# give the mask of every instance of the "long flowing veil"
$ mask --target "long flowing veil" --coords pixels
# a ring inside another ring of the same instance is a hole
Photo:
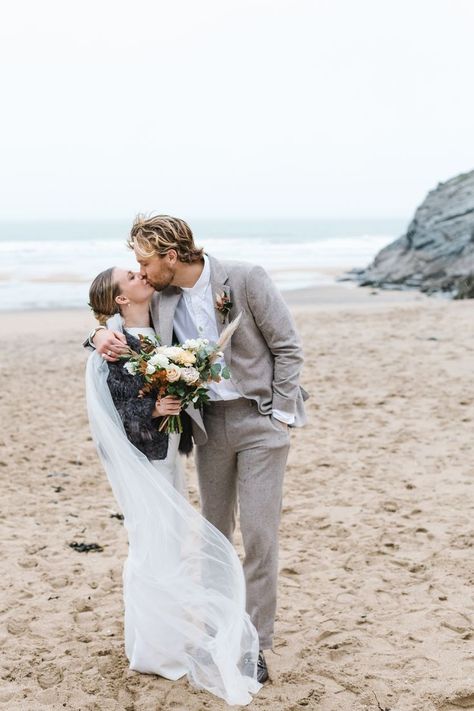
[[[258,654],[258,636],[245,609],[245,583],[241,564],[232,545],[213,525],[206,521],[127,438],[107,385],[108,365],[95,351],[90,355],[86,370],[86,393],[91,432],[114,494],[123,513],[129,540],[129,552],[124,566],[125,650],[131,669],[146,673],[155,673],[174,679],[186,674],[193,685],[211,692],[231,704],[247,705],[261,686],[256,679],[256,661]],[[121,328],[121,321],[114,318],[108,325],[116,330]]]

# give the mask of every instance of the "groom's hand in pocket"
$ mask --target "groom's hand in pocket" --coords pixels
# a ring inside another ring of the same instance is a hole
[[[288,424],[280,420],[273,415],[271,415],[271,418],[274,424],[278,427],[284,431],[288,431]]]
[[[93,343],[98,353],[106,360],[110,362],[114,362],[117,361],[119,356],[127,351],[127,345],[125,335],[118,331],[114,331],[106,329],[98,330],[93,339]]]

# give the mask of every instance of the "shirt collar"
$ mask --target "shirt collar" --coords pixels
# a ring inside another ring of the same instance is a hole
[[[204,266],[201,274],[199,278],[193,287],[180,287],[185,295],[195,296],[199,296],[203,298],[205,294],[210,283],[211,275],[209,257],[204,253]]]

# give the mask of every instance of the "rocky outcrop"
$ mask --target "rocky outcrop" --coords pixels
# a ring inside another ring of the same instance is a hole
[[[385,288],[417,288],[429,293],[439,291],[448,292],[458,298],[474,298],[474,170],[441,184],[431,191],[418,209],[406,233],[378,253],[373,262],[365,269],[351,272],[351,277],[363,285],[370,285]]]

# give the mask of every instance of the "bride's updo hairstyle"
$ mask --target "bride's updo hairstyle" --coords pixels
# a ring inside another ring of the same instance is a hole
[[[157,256],[163,256],[172,249],[176,251],[180,262],[192,263],[202,258],[204,249],[197,248],[194,242],[193,234],[189,226],[184,220],[166,215],[160,215],[149,217],[138,215],[133,224],[127,245],[136,252],[137,256],[146,259]]]
[[[90,286],[89,293],[89,305],[93,312],[95,317],[101,325],[105,325],[108,318],[121,311],[115,300],[120,293],[120,288],[118,283],[113,279],[114,266],[97,275]]]

